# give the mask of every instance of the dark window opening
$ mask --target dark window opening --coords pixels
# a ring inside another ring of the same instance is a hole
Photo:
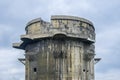
[[[83,69],[83,72],[85,72],[85,69]]]
[[[33,71],[36,72],[37,72],[37,68],[33,68]]]

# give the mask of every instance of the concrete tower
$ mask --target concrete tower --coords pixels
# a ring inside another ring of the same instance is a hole
[[[25,50],[25,59],[20,58],[19,60],[24,64],[25,64],[25,69],[26,73],[25,74],[26,80],[94,80],[94,62],[99,60],[94,58],[95,54],[95,50],[94,52],[95,46],[94,47],[95,37],[95,30],[93,25],[90,21],[83,18],[82,18],[71,16],[56,15],[51,17],[51,22],[47,22],[42,20],[41,18],[35,19],[29,22],[28,23],[26,26],[25,31],[26,29],[26,33],[25,35],[21,35],[21,40],[23,40],[19,43],[13,43],[13,47],[16,48]]]

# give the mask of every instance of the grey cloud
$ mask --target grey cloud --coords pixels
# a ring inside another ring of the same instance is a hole
[[[102,73],[97,73],[95,78],[97,79],[95,80],[116,80],[120,79],[119,73],[120,75],[120,70],[118,69],[111,69],[110,71]]]

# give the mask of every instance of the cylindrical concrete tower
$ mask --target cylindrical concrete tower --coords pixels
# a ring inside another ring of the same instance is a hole
[[[28,23],[26,26],[25,31],[26,29],[26,33],[25,35],[21,35],[21,38],[22,42],[18,43],[14,43],[13,46],[14,47],[16,48],[25,50],[25,59],[18,59],[22,62],[25,61],[26,80],[94,80],[94,59],[95,51],[94,53],[95,46],[94,48],[95,36],[95,30],[93,25],[90,21],[83,18],[82,18],[71,16],[56,15],[51,17],[51,22],[47,22],[42,20],[41,18],[35,19],[29,22]]]

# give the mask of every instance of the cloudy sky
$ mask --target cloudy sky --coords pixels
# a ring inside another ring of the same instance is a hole
[[[25,80],[24,77],[25,73],[24,69],[24,65],[17,60],[17,58],[24,57],[24,51],[12,48],[12,43],[15,42],[19,42],[20,40],[20,35],[25,34],[25,29],[26,23],[32,19],[40,17],[42,17],[43,20],[50,21],[50,16],[53,15],[69,15],[83,17],[93,22],[96,30],[96,57],[99,57],[103,59],[100,62],[95,65],[95,79],[98,80],[119,80],[120,78],[120,61],[119,63],[120,55],[120,6],[120,0],[0,0],[0,80]]]

